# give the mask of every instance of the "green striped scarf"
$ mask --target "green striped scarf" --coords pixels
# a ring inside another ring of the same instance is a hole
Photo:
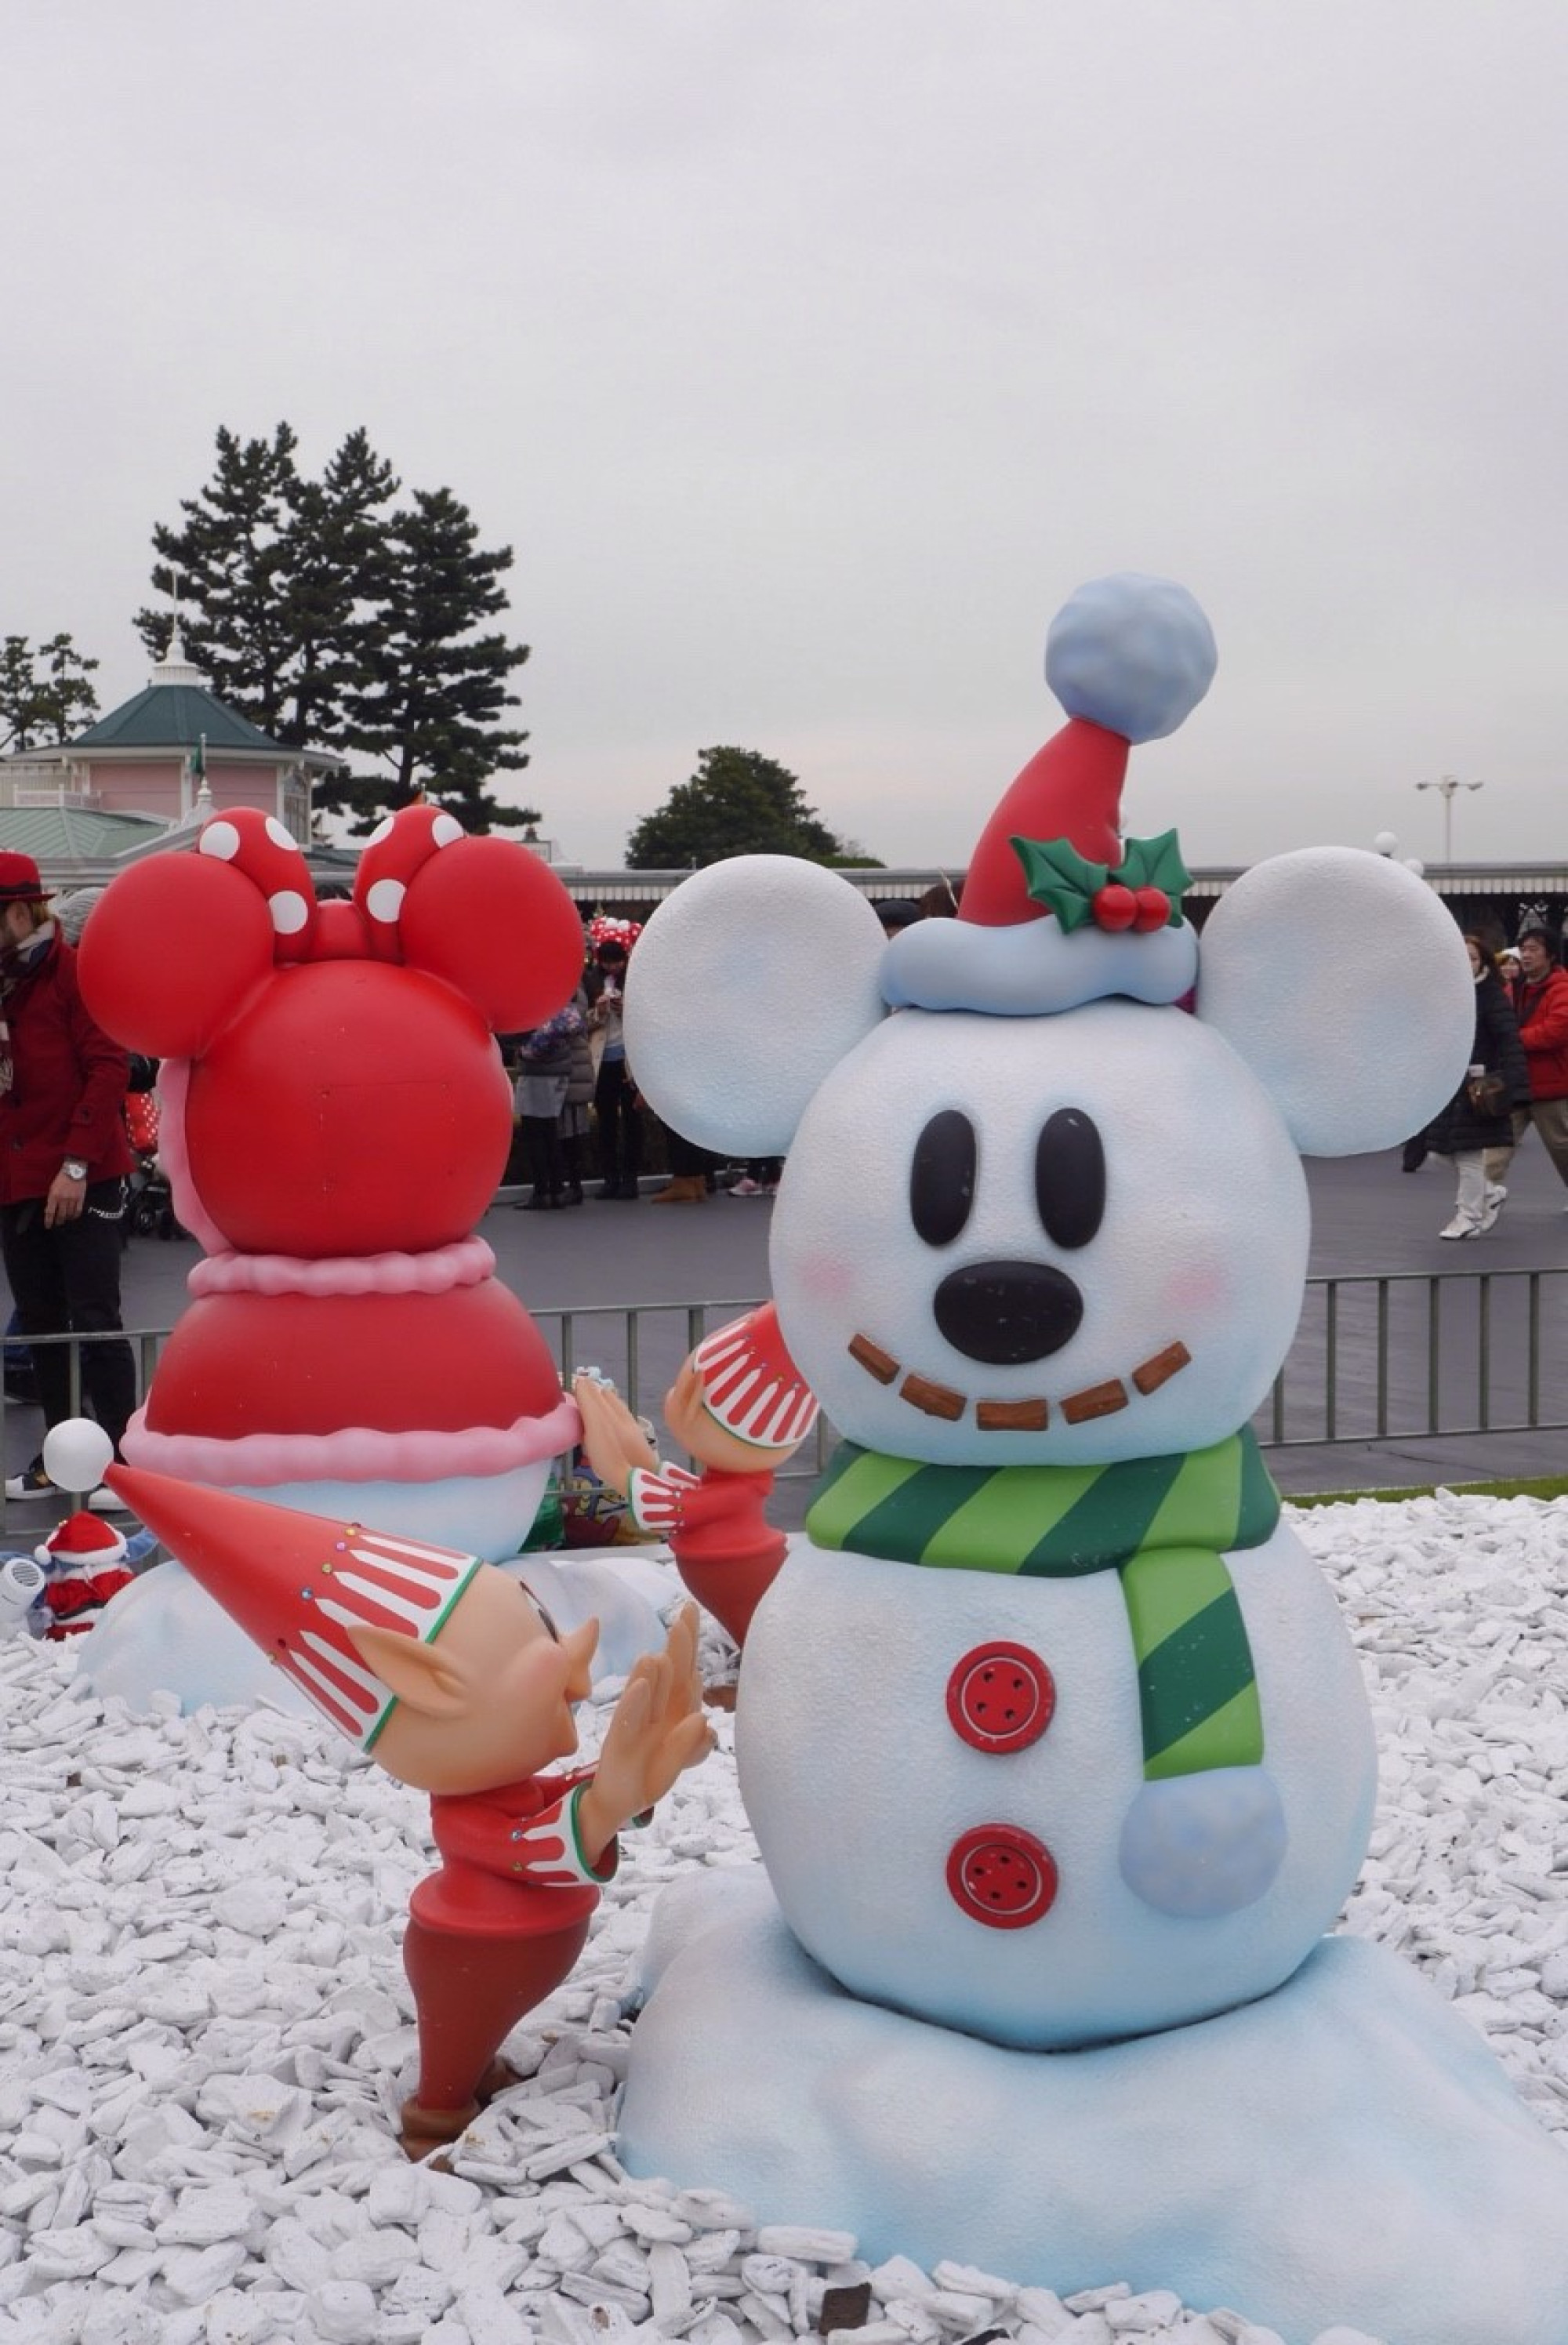
[[[1138,1671],[1145,1777],[1152,1779],[1260,1762],[1264,1748],[1261,1715],[1249,1639],[1223,1553],[1264,1543],[1280,1519],[1279,1497],[1249,1428],[1209,1449],[1094,1467],[954,1467],[901,1458],[842,1443],[807,1514],[807,1529],[816,1546],[911,1563],[1042,1578],[1077,1577],[1114,1568],[1120,1579]]]

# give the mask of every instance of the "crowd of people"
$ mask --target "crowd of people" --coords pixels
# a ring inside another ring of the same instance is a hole
[[[514,1075],[514,1103],[530,1189],[517,1210],[535,1212],[581,1206],[590,1193],[583,1176],[591,1128],[597,1145],[600,1202],[638,1202],[652,1120],[628,1062],[622,1020],[623,989],[640,924],[597,916],[585,931],[586,968],[572,1003],[541,1027],[501,1039]],[[784,1166],[779,1157],[747,1161],[727,1180],[723,1161],[667,1126],[660,1126],[668,1176],[649,1193],[652,1204],[698,1204],[719,1193],[747,1200],[776,1195]],[[919,898],[886,898],[874,906],[888,937],[923,918],[956,916],[962,886],[943,879]]]
[[[121,1319],[120,1267],[128,1183],[137,1162],[126,1125],[130,1060],[86,1013],[76,981],[74,930],[96,893],[56,901],[28,855],[0,850],[0,1245],[19,1339],[81,1335],[80,1396],[118,1449],[136,1399],[136,1365]],[[1506,1200],[1510,1162],[1533,1128],[1568,1187],[1568,977],[1544,917],[1526,917],[1515,948],[1498,950],[1475,933],[1465,937],[1476,989],[1471,1066],[1445,1108],[1404,1152],[1411,1171],[1431,1152],[1450,1160],[1457,1180],[1453,1213],[1439,1234],[1449,1241],[1479,1237],[1493,1227]],[[598,916],[585,933],[585,967],[572,1001],[541,1028],[501,1040],[513,1074],[520,1140],[531,1185],[521,1209],[542,1211],[639,1199],[651,1121],[627,1054],[622,1006],[638,925]],[[652,1203],[703,1203],[723,1185],[720,1162],[674,1131],[663,1130],[667,1177],[650,1193]],[[32,1345],[36,1396],[46,1430],[74,1412],[70,1348],[58,1341]],[[887,899],[875,907],[890,937],[917,919],[956,914],[961,888],[943,881],[920,899]],[[776,1193],[784,1168],[777,1158],[745,1163],[726,1183],[733,1197],[766,1199]],[[56,1496],[40,1454],[5,1482],[9,1501]],[[102,1487],[86,1503],[105,1511],[116,1503]],[[598,1186],[590,1191],[591,1152],[597,1157]]]
[[[1475,1023],[1470,1066],[1452,1099],[1431,1125],[1406,1146],[1405,1170],[1416,1170],[1429,1151],[1451,1160],[1457,1179],[1453,1213],[1438,1234],[1452,1242],[1481,1237],[1493,1227],[1507,1199],[1507,1178],[1513,1153],[1533,1128],[1538,1132],[1562,1182],[1568,1187],[1568,978],[1543,918],[1526,919],[1515,949],[1496,952],[1474,932],[1464,936],[1475,987]]]

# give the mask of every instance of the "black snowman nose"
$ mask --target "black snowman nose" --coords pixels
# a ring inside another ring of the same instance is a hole
[[[1047,1357],[1068,1343],[1083,1316],[1083,1297],[1074,1281],[1058,1267],[1032,1262],[999,1260],[973,1263],[948,1274],[936,1287],[933,1307],[937,1325],[948,1343],[975,1361],[1001,1365],[1017,1365]]]

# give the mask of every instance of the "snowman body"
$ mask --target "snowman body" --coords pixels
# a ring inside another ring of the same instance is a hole
[[[1474,994],[1456,923],[1412,872],[1371,855],[1331,848],[1278,856],[1240,877],[1194,935],[1174,836],[1124,833],[1119,797],[1127,744],[1172,730],[1213,672],[1203,617],[1168,582],[1121,577],[1082,589],[1051,627],[1046,670],[1070,718],[1004,793],[970,861],[957,919],[920,921],[890,942],[844,879],[774,858],[738,858],[691,878],[648,924],[626,1010],[629,1054],[657,1112],[703,1146],[788,1154],[773,1228],[774,1296],[787,1348],[843,1438],[746,1639],[736,1752],[767,1884],[723,1870],[664,1893],[650,1936],[618,2143],[627,2170],[695,2185],[717,2173],[769,2223],[845,2225],[867,2257],[966,2258],[1070,2298],[1118,2270],[1204,2303],[1245,2302],[1280,2336],[1371,2333],[1427,2345],[1566,2336],[1561,2271],[1537,2243],[1562,2234],[1564,2175],[1484,2056],[1379,1949],[1327,1938],[1365,1851],[1376,1782],[1370,1712],[1331,1591],[1289,1526],[1249,1429],[1294,1335],[1310,1236],[1301,1159],[1391,1147],[1437,1112],[1464,1076]],[[748,1015],[715,1033],[709,1005],[744,966]]]
[[[1263,1895],[1235,1912],[1200,1917],[1157,1911],[1127,1883],[1120,1862],[1121,1835],[1141,1792],[1138,1682],[1114,1574],[1049,1584],[795,1548],[753,1623],[743,1674],[736,1740],[746,1806],[780,1908],[800,1943],[851,1993],[999,2043],[1037,2048],[1077,2046],[1183,2024],[1269,1992],[1294,1972],[1350,1894],[1364,1849],[1375,1788],[1375,1751],[1360,1672],[1330,1594],[1292,1531],[1282,1525],[1265,1547],[1230,1558],[1258,1666],[1270,1773],[1280,1792],[1289,1844]],[[959,1690],[987,1673],[1025,1705],[1055,1703],[1047,1727],[1027,1747],[999,1750],[966,1731]],[[1043,1883],[1036,1846],[1049,1853],[1051,1880]]]
[[[1462,1076],[1474,1021],[1467,960],[1453,920],[1411,872],[1371,855],[1328,848],[1273,858],[1240,878],[1196,936],[1174,832],[1130,836],[1119,807],[1128,744],[1169,732],[1204,692],[1215,656],[1202,613],[1169,583],[1127,576],[1081,589],[1051,627],[1046,670],[1070,718],[1010,784],[979,837],[956,919],[921,920],[887,943],[869,907],[842,878],[776,858],[740,858],[693,876],[648,924],[627,1001],[628,1051],[655,1110],[703,1146],[788,1155],[771,1240],[774,1297],[785,1343],[842,1443],[748,1638],[736,1719],[741,1786],[784,1922],[831,1977],[855,1995],[1015,2047],[1062,2048],[1168,2029],[1269,1995],[1302,1965],[1353,1885],[1371,1825],[1376,1772],[1369,1707],[1330,1592],[1285,1521],[1249,1428],[1292,1342],[1310,1238],[1302,1159],[1390,1145],[1431,1118]],[[733,1036],[713,1030],[705,1007],[744,965],[749,1014]]]
[[[1236,1433],[1282,1358],[1296,1321],[1307,1240],[1306,1186],[1276,1107],[1224,1041],[1179,1010],[1105,1000],[1061,1019],[907,1011],[883,1023],[833,1072],[803,1117],[774,1227],[774,1287],[804,1373],[862,1458],[866,1505],[837,1511],[834,1550],[799,1542],[757,1619],[742,1680],[737,1745],[748,1812],[784,1915],[807,1949],[852,1991],[1010,2044],[1057,2046],[1174,2025],[1268,1991],[1299,1965],[1354,1883],[1371,1819],[1375,1768],[1370,1718],[1351,1650],[1320,1576],[1286,1524],[1209,1568],[1235,1590],[1262,1731],[1249,1762],[1146,1781],[1138,1666],[1122,1576],[1069,1544],[1063,1577],[1007,1568],[1034,1547],[1057,1469],[1108,1469],[1209,1450]],[[1212,1873],[1163,1911],[1127,1840],[1130,1829]],[[937,1533],[885,1554],[888,1520],[916,1514],[923,1477]],[[1229,1889],[1222,1870],[1259,1828],[1267,1842]],[[1157,1597],[1172,1559],[1156,1554],[1148,1571]]]

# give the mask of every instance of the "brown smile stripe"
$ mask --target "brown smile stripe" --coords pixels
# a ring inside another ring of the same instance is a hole
[[[1113,1379],[1087,1388],[1065,1399],[1061,1405],[1062,1414],[1068,1423],[1075,1424],[1100,1417],[1116,1412],[1128,1406],[1128,1396],[1124,1384],[1118,1379]]]
[[[885,1385],[893,1382],[898,1372],[898,1363],[864,1335],[856,1333],[848,1346],[849,1354],[877,1380]]]
[[[924,1377],[913,1374],[905,1377],[900,1388],[900,1396],[922,1412],[950,1421],[956,1421],[962,1416],[966,1405],[965,1395]]]
[[[1132,1373],[1132,1382],[1141,1395],[1148,1396],[1190,1362],[1190,1355],[1184,1344],[1177,1341],[1136,1367]]]
[[[1047,1429],[1050,1420],[1049,1403],[1041,1396],[1015,1401],[982,1400],[976,1403],[976,1426],[983,1431],[1035,1431]],[[900,1396],[921,1412],[953,1423],[962,1418],[969,1403],[963,1393],[911,1372],[898,1387]],[[1129,1394],[1124,1381],[1113,1378],[1070,1395],[1059,1406],[1063,1419],[1074,1425],[1114,1414],[1128,1405]],[[1179,1339],[1133,1369],[1129,1381],[1139,1395],[1148,1396],[1190,1363],[1190,1352]],[[890,1386],[900,1375],[900,1362],[862,1333],[856,1333],[846,1346],[852,1357],[879,1382]]]
[[[982,1430],[1044,1430],[1048,1426],[1049,1416],[1048,1404],[1044,1398],[1008,1402],[986,1400],[976,1403],[976,1426]]]

